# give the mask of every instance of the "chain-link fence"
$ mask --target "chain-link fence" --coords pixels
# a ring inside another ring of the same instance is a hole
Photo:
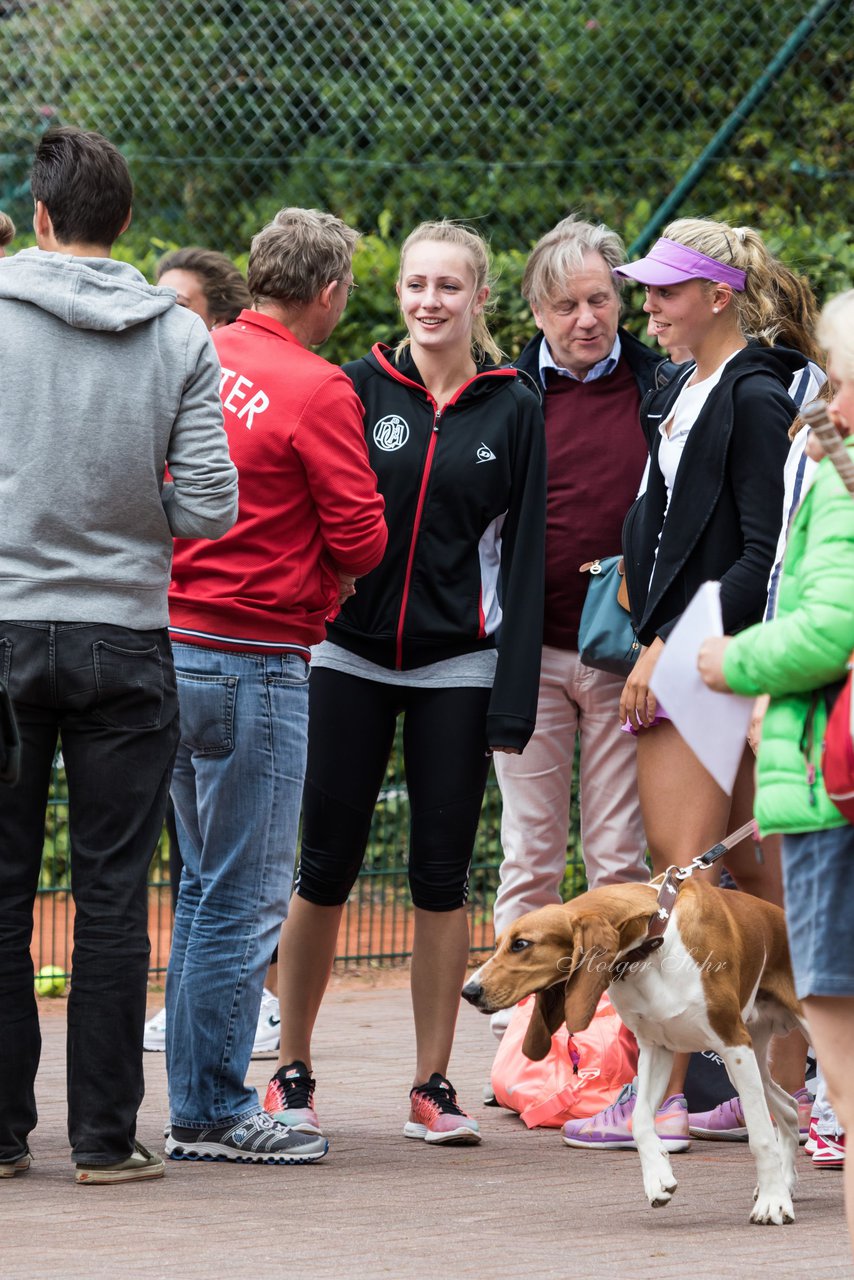
[[[339,935],[337,962],[343,964],[371,962],[386,964],[404,960],[411,954],[414,924],[407,884],[407,860],[409,806],[402,766],[402,746],[399,734],[373,819],[364,866],[348,902]],[[48,810],[43,861],[36,906],[32,951],[36,971],[49,964],[70,974],[73,937],[74,908],[71,893],[67,787],[61,754],[54,765]],[[469,916],[472,953],[489,951],[493,945],[492,910],[500,862],[500,795],[494,775],[490,773],[469,880]],[[162,981],[167,966],[172,926],[171,894],[169,880],[168,836],[165,832],[153,859],[149,881],[149,932],[152,946],[151,967],[153,980]],[[578,786],[573,788],[564,895],[568,898],[585,889],[585,880],[578,835]]]
[[[849,0],[720,0],[708,5],[657,0],[396,0],[173,0],[167,7],[151,0],[0,0],[0,64],[4,72],[0,159],[0,204],[24,227],[31,219],[27,174],[33,147],[44,128],[62,122],[102,130],[126,152],[136,181],[135,218],[121,250],[147,270],[167,245],[196,243],[244,256],[250,236],[284,203],[327,207],[369,233],[356,295],[329,354],[350,359],[394,330],[394,245],[421,218],[462,217],[475,221],[497,248],[505,277],[496,332],[508,353],[517,351],[531,322],[513,287],[531,243],[572,208],[608,222],[638,247],[658,231],[665,216],[690,213],[757,225],[790,265],[807,271],[820,293],[850,285],[854,270],[851,234],[851,72],[854,25]],[[388,958],[409,951],[410,927],[404,903],[406,808],[403,784],[392,771],[382,795],[365,873],[355,893],[342,954]],[[476,945],[488,945],[489,904],[499,855],[497,793],[490,788],[475,863],[472,898]],[[63,836],[61,778],[47,848],[44,911],[68,899],[65,863],[50,851]],[[168,904],[158,860],[153,880],[156,965],[165,963],[160,937],[168,932]],[[67,963],[69,919],[53,914],[56,955],[45,960]]]
[[[27,220],[26,165],[41,128],[58,121],[99,129],[116,141],[131,159],[137,184],[135,245],[154,238],[241,251],[262,222],[282,203],[328,206],[365,231],[381,227],[395,240],[422,217],[453,216],[477,220],[499,249],[525,248],[571,207],[611,223],[631,241],[647,232],[655,210],[700,159],[687,199],[693,212],[755,223],[781,239],[809,267],[823,250],[834,257],[851,212],[850,89],[852,18],[849,0],[719,0],[709,5],[637,0],[396,0],[173,0],[167,7],[150,0],[0,0],[0,61],[4,69],[4,121],[0,163],[0,204]],[[705,154],[718,137],[721,149]]]

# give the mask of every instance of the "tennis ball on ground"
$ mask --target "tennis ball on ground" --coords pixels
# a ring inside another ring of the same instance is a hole
[[[66,986],[66,979],[64,970],[56,966],[48,965],[41,968],[34,982],[36,994],[43,996],[59,996],[64,994]]]

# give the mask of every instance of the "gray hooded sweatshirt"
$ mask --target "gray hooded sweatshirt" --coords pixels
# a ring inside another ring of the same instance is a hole
[[[99,622],[139,629],[161,628],[168,624],[167,600],[173,537],[218,538],[234,524],[237,512],[237,472],[230,461],[219,396],[220,364],[201,318],[176,304],[174,291],[150,286],[133,266],[111,259],[83,258],[31,249],[0,262],[0,619]],[[163,483],[167,462],[171,482]]]

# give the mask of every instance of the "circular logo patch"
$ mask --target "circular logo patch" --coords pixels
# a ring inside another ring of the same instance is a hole
[[[407,443],[409,436],[409,427],[405,420],[397,415],[388,415],[379,420],[373,428],[373,439],[378,448],[387,452],[395,451],[401,448]]]

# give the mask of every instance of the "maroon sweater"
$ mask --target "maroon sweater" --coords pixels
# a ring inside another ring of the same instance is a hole
[[[640,389],[623,355],[613,373],[590,382],[581,383],[548,370],[546,377],[545,419],[548,465],[544,644],[563,649],[577,649],[579,621],[590,576],[579,572],[580,564],[620,553],[622,522],[636,496],[647,457],[647,447],[639,422]]]

